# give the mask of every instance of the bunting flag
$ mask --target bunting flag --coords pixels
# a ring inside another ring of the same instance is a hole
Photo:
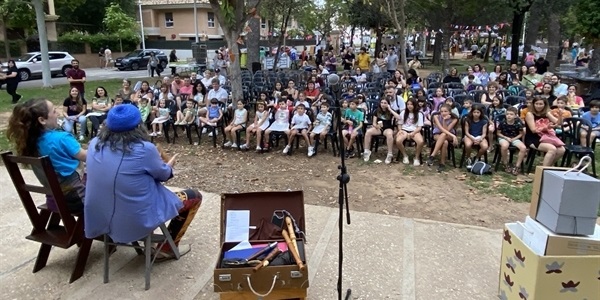
[[[506,26],[511,26],[511,24],[506,22],[496,24],[488,25],[483,25],[479,26],[467,25],[451,24],[451,28],[455,29],[464,30],[484,30],[488,31],[501,29],[505,27]]]

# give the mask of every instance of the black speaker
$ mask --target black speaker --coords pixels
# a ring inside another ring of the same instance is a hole
[[[196,64],[202,65],[206,65],[207,63],[207,48],[206,44],[200,44],[192,43],[192,55],[196,62]]]
[[[263,65],[259,62],[254,62],[251,64],[252,70],[253,75],[256,71],[261,70],[262,66]]]

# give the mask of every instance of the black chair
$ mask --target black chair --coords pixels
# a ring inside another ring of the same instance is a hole
[[[581,145],[580,134],[583,126],[587,126],[588,130],[594,127],[592,125],[588,120],[580,118],[568,118],[564,120],[565,127],[563,134],[566,143],[565,147],[566,151],[562,159],[561,166],[570,166],[574,154],[578,158],[588,155],[592,160],[592,164],[591,162],[593,176],[597,177],[595,165],[595,150],[596,138],[592,141],[589,134],[586,137],[585,145]]]
[[[516,104],[521,104],[525,103],[525,97],[517,96],[513,95],[509,95],[504,98],[504,103],[508,104],[511,106],[518,105]]]
[[[462,168],[465,162],[467,155],[471,155],[465,153],[466,148],[464,144],[464,140],[466,137],[466,133],[465,126],[467,121],[467,117],[466,116],[460,119],[460,123],[462,135],[459,147],[463,147],[461,148],[463,149],[459,165],[459,168]],[[479,145],[473,145],[471,150],[475,150],[478,151],[480,147]],[[486,163],[488,163],[488,159],[487,150],[484,155],[484,159]],[[488,146],[492,142],[488,140]],[[486,137],[482,137],[487,140],[488,139],[487,135]],[[487,126],[487,123],[486,125],[483,126]]]

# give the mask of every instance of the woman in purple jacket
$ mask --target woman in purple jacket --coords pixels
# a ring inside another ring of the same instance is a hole
[[[112,108],[108,113],[106,124],[97,137],[90,142],[86,161],[87,171],[86,196],[84,208],[85,214],[85,234],[89,239],[107,233],[114,242],[129,243],[144,238],[160,225],[170,220],[169,231],[177,245],[201,205],[201,194],[195,190],[186,190],[175,193],[166,188],[162,183],[172,178],[176,155],[165,163],[155,145],[149,142],[149,136],[141,120],[141,114],[134,105],[124,104]],[[165,245],[157,253],[157,261],[173,258],[173,252]],[[183,255],[190,251],[190,245],[179,246],[179,252]]]

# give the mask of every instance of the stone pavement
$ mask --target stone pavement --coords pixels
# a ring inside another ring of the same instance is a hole
[[[467,226],[354,211],[351,215],[352,224],[344,227],[345,256],[343,289],[352,288],[353,299],[382,299],[467,300],[496,299],[501,245],[501,231]],[[218,299],[218,294],[213,292],[213,272],[219,249],[219,216],[220,198],[217,194],[204,193],[203,205],[182,242],[192,244],[192,251],[180,260],[157,264],[153,267],[151,290],[144,291],[143,258],[129,248],[121,248],[110,258],[111,282],[103,284],[102,243],[94,242],[84,276],[72,284],[68,284],[77,249],[53,249],[46,267],[33,275],[32,270],[39,244],[24,239],[32,228],[4,166],[0,172],[0,299],[155,299]],[[307,246],[310,286],[307,299],[337,299],[336,293],[338,250],[337,208],[306,205]],[[34,181],[32,172],[26,172],[27,177]]]

